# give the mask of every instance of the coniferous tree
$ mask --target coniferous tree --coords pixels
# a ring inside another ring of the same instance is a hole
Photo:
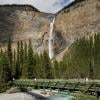
[[[23,57],[23,61],[24,63],[27,62],[27,58],[28,54],[27,56],[28,48],[26,41],[24,44]]]
[[[17,79],[21,77],[21,73],[20,64],[20,58],[19,54],[20,50],[20,44],[18,40],[17,45],[17,52],[16,57],[17,55],[16,60],[16,65],[15,66],[16,70],[15,68],[16,72],[15,78]]]
[[[2,47],[0,51],[0,56],[2,56],[3,52]]]
[[[83,37],[74,42],[65,54],[62,61],[56,61],[56,60],[52,63],[46,51],[43,52],[45,53],[38,55],[38,54],[33,52],[33,50],[31,41],[30,39],[28,44],[25,42],[24,44],[22,41],[17,43],[17,52],[14,48],[14,50],[12,50],[11,42],[11,39],[9,38],[7,49],[5,51],[1,49],[0,52],[0,82],[4,82],[3,83],[10,81],[13,77],[18,79],[23,78],[28,79],[32,79],[36,77],[36,78],[41,79],[50,79],[57,78],[55,79],[68,78],[83,78],[87,77],[92,78],[100,78],[100,67],[99,69],[100,61],[100,34],[98,33],[99,34],[95,34],[94,37],[92,36],[91,35],[89,39],[86,39],[86,37]],[[63,71],[63,75],[62,73]]]
[[[28,78],[28,47],[26,41],[24,44],[24,48],[23,59],[23,63],[22,74],[22,78]]]
[[[9,64],[10,74],[9,72],[10,76],[10,77],[12,81],[12,68],[13,70],[12,66],[13,68],[12,63],[12,55],[13,57],[12,53],[12,49],[11,40],[11,36],[9,35],[8,43],[7,50],[7,57]]]
[[[28,51],[28,61],[27,59],[28,63],[28,78],[31,79],[36,77],[35,74],[35,70],[34,69],[35,65],[34,67],[35,63],[33,55],[33,50],[31,40],[29,40]]]
[[[19,52],[19,56],[20,68],[20,78],[22,76],[22,72],[23,64],[23,54],[24,52],[23,47],[23,43],[24,42],[20,41],[20,47]]]
[[[59,78],[59,74],[60,70],[59,72],[59,66],[57,61],[56,59],[53,63],[54,69],[54,78],[57,79]]]
[[[36,65],[34,66],[35,74],[36,78],[39,79],[43,76],[40,75],[42,74],[41,69],[41,63],[40,58],[38,54],[36,54],[35,53],[34,58],[36,62],[35,61]]]
[[[40,76],[41,79],[46,79],[46,72],[45,71],[46,69],[44,65],[44,58],[43,54],[40,54],[39,59],[40,72],[40,74],[41,78]]]
[[[16,78],[17,73],[16,72],[16,50],[14,48],[13,53],[13,62],[12,67],[13,65],[12,73],[12,77],[15,78]]]
[[[7,54],[10,66],[12,66],[12,48],[11,41],[11,37],[9,35],[8,45],[7,50]]]
[[[45,64],[43,64],[45,68],[46,78],[49,79],[53,79],[54,77],[52,72],[53,68],[52,70],[52,65],[49,57],[47,53],[46,52],[45,50],[43,54],[43,61],[44,59],[43,63]]]
[[[7,56],[7,52],[5,51],[2,55],[0,59],[0,65],[1,69],[0,67],[1,70],[0,74],[1,73],[0,77],[1,83],[6,83],[11,80],[11,70],[9,66],[9,61]]]

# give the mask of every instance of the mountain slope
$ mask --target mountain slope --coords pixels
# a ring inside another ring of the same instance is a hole
[[[69,47],[76,39],[81,37],[85,35],[90,35],[97,32],[100,32],[100,1],[96,0],[86,0],[88,1],[82,0],[82,2],[77,3],[72,6],[71,6],[68,8],[66,8],[58,14],[56,20],[55,31],[62,34],[63,36],[64,38],[65,36],[66,43],[65,47]],[[61,58],[66,50],[68,49],[66,48],[61,54],[57,56],[57,58]]]
[[[44,49],[48,51],[48,42],[50,26],[51,18],[49,14],[42,13],[33,8],[29,6],[20,6],[22,7],[16,6],[0,6],[0,46],[2,46],[6,45],[8,39],[8,35],[11,34],[12,38],[13,45],[16,46],[16,42],[21,40],[26,41],[28,41],[30,38],[32,41],[34,50],[40,52],[42,52]],[[100,1],[96,0],[82,0],[82,2],[77,2],[64,9],[56,15],[56,21],[54,27],[54,37],[53,42],[55,55],[59,54],[73,43],[73,41],[85,35],[90,34],[94,32],[99,32],[100,30]],[[61,55],[63,55],[62,53]]]
[[[34,43],[33,44],[34,49],[38,48],[41,44],[42,42],[42,38],[46,32],[47,33],[49,30],[49,24],[50,22],[47,14],[43,13],[41,13],[35,9],[34,9],[30,6],[18,6],[14,5],[16,6],[1,6],[0,9],[0,16],[3,16],[1,17],[0,18],[0,40],[1,46],[2,46],[7,43],[9,33],[10,35],[11,33],[12,38],[12,42],[15,43],[18,41],[22,40],[25,41],[29,41],[27,40],[32,39]]]

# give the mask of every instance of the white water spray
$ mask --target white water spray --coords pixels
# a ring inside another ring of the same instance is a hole
[[[53,45],[53,39],[54,37],[53,32],[55,20],[55,16],[50,24],[50,29],[49,38],[49,42],[48,47],[49,45],[49,56],[51,60],[54,56],[54,53],[53,48],[54,50]]]

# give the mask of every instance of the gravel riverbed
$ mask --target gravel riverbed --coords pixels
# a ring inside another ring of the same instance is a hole
[[[48,100],[48,98],[43,96],[42,95],[31,92],[27,92],[29,93],[16,93],[10,94],[4,93],[0,94],[0,100]]]

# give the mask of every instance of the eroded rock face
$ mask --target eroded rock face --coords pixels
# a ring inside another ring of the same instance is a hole
[[[50,15],[48,14],[38,12],[40,11],[34,10],[29,6],[25,7],[27,6],[21,7],[3,6],[1,7],[0,8],[0,46],[1,46],[7,43],[7,39],[9,34],[11,34],[12,38],[12,42],[16,44],[16,42],[20,40],[27,41],[30,39],[32,40],[34,50],[39,51],[37,52],[42,52],[44,49],[48,51],[48,42],[50,27]],[[71,45],[72,42],[78,38],[79,38],[84,35],[90,34],[94,32],[100,32],[100,1],[98,0],[82,0],[82,2],[80,2],[76,3],[68,8],[66,8],[62,11],[60,12],[56,15],[56,19],[54,27],[54,40],[53,38],[54,49],[55,55],[58,54],[64,50]]]
[[[81,36],[93,33],[94,32],[100,32],[100,9],[98,3],[99,5],[99,1],[97,0],[86,0],[88,1],[84,1],[77,4],[67,9],[65,9],[57,15],[56,22],[55,30],[60,33],[65,37],[67,45],[71,45],[69,44],[73,42],[73,41]]]
[[[25,9],[25,7],[28,8],[27,6],[24,6],[20,8],[19,6],[15,7],[17,6],[3,6],[1,7],[0,8],[0,40],[1,46],[5,44],[2,43],[7,43],[8,37],[10,33],[12,37],[12,42],[15,43],[18,41],[22,40],[24,41],[28,41],[30,39],[32,40],[33,46],[35,50],[41,47],[42,46],[42,47],[41,49],[43,48],[44,50],[45,44],[43,43],[44,38],[46,38],[46,36],[49,31],[49,25],[50,21],[48,15],[43,13],[37,12],[39,11],[34,11],[30,6],[29,9]],[[43,46],[42,45],[44,44],[44,46]]]

